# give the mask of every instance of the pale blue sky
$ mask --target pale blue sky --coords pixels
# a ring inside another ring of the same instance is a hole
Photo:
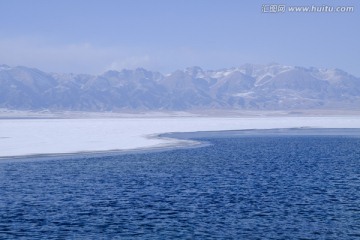
[[[281,0],[277,1],[205,0],[51,0],[0,0],[0,63],[12,65],[24,65],[38,68],[45,71],[99,74],[109,69],[116,69],[141,67],[166,73],[174,70],[196,65],[206,69],[216,69],[239,66],[246,63],[265,64],[275,62],[287,65],[310,66],[342,69],[360,77],[360,5],[358,1],[310,1]],[[283,4],[287,6],[302,5],[354,6],[354,13],[261,13],[262,4]]]

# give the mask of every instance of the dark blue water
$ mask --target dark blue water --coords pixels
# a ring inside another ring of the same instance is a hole
[[[234,239],[360,239],[360,138],[335,136],[274,136],[236,137],[204,138],[213,145],[201,148],[178,150],[154,153],[145,153],[93,158],[85,157],[69,158],[62,160],[42,161],[0,162],[0,239],[110,239],[114,238],[129,239],[137,238],[142,239],[215,239],[219,238]]]

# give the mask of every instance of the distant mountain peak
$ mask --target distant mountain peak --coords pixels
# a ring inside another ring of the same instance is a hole
[[[184,70],[184,72],[194,77],[202,77],[204,76],[204,72],[202,68],[198,66],[192,66],[194,67],[189,67]]]
[[[11,68],[11,67],[5,64],[0,64],[0,71],[6,70],[10,70]]]

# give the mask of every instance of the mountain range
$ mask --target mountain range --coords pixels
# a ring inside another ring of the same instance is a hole
[[[168,74],[164,74],[139,68],[134,70],[108,71],[100,75],[47,73],[37,69],[20,66],[12,67],[5,65],[0,65],[0,108],[23,110],[42,110],[99,111],[150,110],[182,110],[215,109],[274,110],[319,109],[360,109],[360,79],[339,69],[306,68],[276,64],[262,65],[247,64],[240,67],[216,70],[204,70],[199,67],[191,67],[184,70],[178,70]]]

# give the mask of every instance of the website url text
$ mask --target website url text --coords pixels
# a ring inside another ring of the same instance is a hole
[[[355,9],[354,6],[338,6],[322,5],[318,6],[314,5],[308,6],[289,6],[282,4],[263,4],[261,9],[263,13],[283,13],[287,12],[300,13],[349,13],[354,12]]]

